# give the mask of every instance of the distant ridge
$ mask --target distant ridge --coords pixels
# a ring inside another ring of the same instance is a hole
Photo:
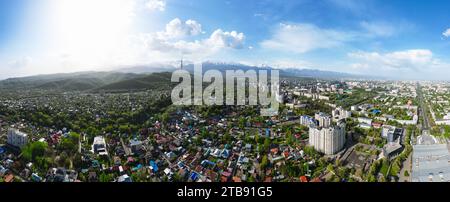
[[[68,91],[113,91],[153,89],[167,89],[174,85],[170,82],[171,76],[171,72],[178,69],[175,63],[173,64],[159,64],[125,67],[114,71],[104,72],[89,71],[85,72],[64,73],[32,76],[17,78],[11,78],[0,81],[0,89],[8,90],[34,89]],[[338,72],[309,69],[304,69],[289,68],[285,69],[280,69],[280,77],[303,77],[325,79],[370,79],[371,77]],[[266,70],[277,69],[270,67],[260,67],[245,65],[237,63],[205,62],[203,65],[203,72],[214,69],[224,72],[227,70],[241,70],[245,71],[252,70]],[[190,63],[184,65],[183,69],[193,73],[194,69],[194,65]]]
[[[263,70],[280,69],[280,76],[297,77],[311,77],[315,78],[338,79],[347,78],[351,79],[364,78],[372,78],[365,75],[359,75],[339,72],[331,71],[327,71],[314,69],[284,68],[276,68],[268,66],[263,66],[261,67],[241,64],[237,63],[215,62],[208,61],[203,63],[203,72],[210,70],[218,70],[224,72],[227,70],[240,70],[247,71],[252,69],[257,70]],[[179,64],[174,63],[170,64],[154,64],[137,66],[122,68],[116,71],[122,72],[135,73],[143,73],[166,72],[171,72],[179,68]],[[192,63],[185,63],[183,69],[193,73],[194,69],[194,65]]]
[[[136,78],[129,79],[120,81],[99,87],[93,90],[97,91],[100,90],[110,91],[133,90],[141,90],[145,89],[160,90],[169,90],[174,84],[171,83],[171,72],[163,72],[161,73],[154,73]]]
[[[116,82],[140,77],[142,75],[131,73],[105,72],[95,72],[91,71],[89,72],[61,73],[57,74],[40,75],[16,78],[11,78],[4,80],[0,81],[0,89],[8,90],[29,89],[58,90],[67,91],[83,91],[88,90]]]
[[[318,70],[314,69],[309,69],[287,68],[275,68],[268,66],[264,66],[260,67],[240,64],[238,63],[233,63],[211,62],[204,62],[203,65],[203,70],[204,72],[208,70],[214,69],[222,71],[229,70],[240,70],[247,71],[252,69],[255,70],[269,70],[276,69],[280,70],[280,76],[291,77],[307,77],[327,79],[351,79],[368,78],[372,78],[368,76],[352,74],[339,72]],[[190,65],[185,65],[186,67],[185,69],[193,73],[193,64]]]

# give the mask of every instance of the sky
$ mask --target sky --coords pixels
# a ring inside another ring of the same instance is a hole
[[[260,66],[266,65],[281,68],[306,68],[403,79],[446,80],[450,78],[450,1],[443,0],[298,0],[30,0],[0,0],[0,79],[29,75],[92,70],[100,71],[121,68],[126,66],[173,63],[178,60],[229,62]]]

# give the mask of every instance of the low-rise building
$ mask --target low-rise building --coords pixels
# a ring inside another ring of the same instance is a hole
[[[108,153],[106,149],[106,144],[105,140],[102,136],[98,136],[94,138],[94,141],[92,147],[92,152],[101,155],[107,155]]]

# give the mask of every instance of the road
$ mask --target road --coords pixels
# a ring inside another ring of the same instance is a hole
[[[124,142],[123,138],[120,139],[120,140],[123,148],[126,155],[129,156],[132,154],[131,150]]]
[[[411,177],[412,171],[411,172],[412,164],[412,151],[411,153],[408,157],[403,163],[402,168],[400,171],[399,178],[399,182],[409,182],[411,181]],[[409,175],[410,176],[405,176],[405,171],[408,171]]]
[[[421,87],[419,83],[417,83],[417,93],[419,104],[419,116],[422,116],[423,120],[423,123],[421,124],[421,128],[423,132],[428,133],[428,129],[429,131],[431,127],[429,119],[428,112],[426,105],[425,105],[422,91]]]
[[[290,125],[299,124],[300,122],[300,118],[295,118],[297,119],[289,120],[290,121],[283,120],[276,124],[279,125]]]

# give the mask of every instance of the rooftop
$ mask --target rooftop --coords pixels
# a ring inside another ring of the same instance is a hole
[[[450,154],[448,148],[446,144],[436,144],[432,145],[414,145],[413,147],[412,172],[412,182],[428,182],[432,181],[435,182],[439,182],[443,181],[446,182],[450,182]]]

